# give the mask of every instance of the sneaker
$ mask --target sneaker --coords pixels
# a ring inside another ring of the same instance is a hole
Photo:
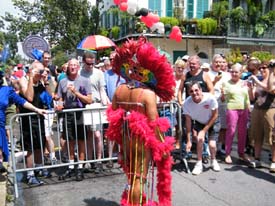
[[[83,170],[82,169],[78,169],[76,173],[76,181],[82,181],[84,179]]]
[[[219,150],[217,150],[217,155],[220,156],[225,156],[226,155],[225,150],[221,149]]]
[[[27,178],[28,184],[33,186],[40,185],[44,184],[45,183],[37,178],[38,177],[32,176],[28,176]]]
[[[53,157],[51,160],[51,164],[54,165],[58,164],[58,161],[56,157]]]
[[[270,166],[270,171],[271,173],[275,173],[275,162],[272,162]]]
[[[202,173],[203,169],[202,161],[198,161],[195,166],[193,170],[192,171],[193,176],[194,175],[198,175]]]
[[[220,171],[220,167],[216,159],[212,159],[214,160],[211,160],[211,167],[214,171],[219,172]]]
[[[35,172],[37,176],[47,178],[52,177],[51,172],[50,172],[46,169],[41,169],[43,170],[35,171]]]
[[[261,161],[259,160],[254,160],[249,162],[249,167],[254,168],[258,168],[262,166],[261,163]]]

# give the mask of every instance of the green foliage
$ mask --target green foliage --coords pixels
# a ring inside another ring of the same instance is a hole
[[[226,56],[226,58],[227,62],[233,64],[237,63],[241,63],[242,61],[242,55],[239,48],[235,48],[237,49],[231,49],[230,53]]]
[[[101,27],[103,28],[100,28],[100,30],[99,34],[103,36],[107,36],[106,37],[109,35],[109,31],[105,28]]]
[[[251,56],[256,58],[260,60],[261,61],[268,61],[275,58],[275,55],[273,55],[269,52],[265,51],[256,51],[252,53]]]
[[[112,38],[117,39],[119,38],[120,31],[120,27],[116,26],[114,26],[114,28],[113,26],[111,30]]]
[[[135,23],[135,32],[139,33],[143,33],[144,30],[148,30],[147,29],[146,25],[142,22],[139,22],[139,21]]]
[[[69,60],[69,58],[67,54],[65,52],[61,51],[57,51],[55,55],[54,56],[53,60],[53,64],[58,66],[59,67],[60,67]]]
[[[275,10],[271,11],[267,13],[259,18],[259,21],[268,26],[271,27],[275,25],[275,11],[273,11]]]
[[[240,7],[237,7],[231,10],[230,15],[231,21],[234,25],[239,26],[244,25],[246,20],[246,10],[245,12],[243,8],[239,6]]]
[[[212,18],[217,20],[217,34],[219,35],[223,35],[226,33],[227,27],[227,21],[229,13],[229,6],[228,1],[222,0],[224,1],[217,2],[212,4],[212,6],[211,10],[208,15]]]
[[[172,26],[170,27],[177,26],[179,25],[179,20],[177,18],[173,17],[162,17],[160,18],[160,22],[161,22],[165,25],[169,24],[170,25]]]
[[[258,19],[262,14],[262,6],[261,1],[250,0],[246,0],[247,6],[247,14],[248,18],[247,19],[247,23],[250,25],[254,25],[256,24]]]
[[[217,20],[210,18],[206,18],[204,19],[200,19],[197,21],[197,25],[198,33],[204,35],[212,35],[216,34],[217,28]]]

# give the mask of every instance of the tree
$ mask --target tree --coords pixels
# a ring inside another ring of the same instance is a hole
[[[229,13],[228,10],[229,8],[228,1],[219,1],[221,2],[214,3],[212,4],[212,8],[210,12],[208,13],[209,17],[213,18],[217,20],[217,31],[218,35],[222,35],[226,34],[227,28],[228,27],[227,22],[228,17]]]
[[[21,41],[30,34],[37,34],[44,37],[49,41],[51,46],[60,44],[63,50],[75,50],[77,45],[85,36],[99,32],[99,9],[101,9],[103,5],[103,0],[97,0],[95,8],[91,6],[88,0],[72,0],[68,1],[60,0],[37,0],[32,3],[27,0],[13,0],[14,5],[21,11],[21,16],[17,17],[9,13],[5,15],[4,20],[10,23],[8,30],[12,33],[18,34],[19,38]]]

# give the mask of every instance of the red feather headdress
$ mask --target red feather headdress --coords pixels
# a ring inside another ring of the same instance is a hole
[[[150,43],[146,41],[145,37],[140,37],[137,41],[133,40],[128,40],[120,47],[116,47],[116,54],[112,62],[113,67],[113,71],[117,74],[123,77],[128,82],[133,80],[144,84],[151,88],[163,101],[168,101],[172,99],[174,95],[175,84],[175,80],[172,67],[165,56],[160,54],[156,48]]]

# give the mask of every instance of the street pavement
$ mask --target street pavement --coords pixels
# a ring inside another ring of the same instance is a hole
[[[238,160],[234,151],[233,154],[233,165],[226,164],[220,160],[221,172],[215,172],[209,168],[209,165],[205,165],[204,172],[198,176],[186,173],[184,165],[180,162],[176,160],[172,173],[172,206],[179,206],[241,206],[245,205],[254,206],[274,206],[275,202],[275,174],[269,173],[269,161],[268,152],[264,150],[263,159],[264,163],[263,168],[259,169],[248,168],[245,163]],[[23,206],[60,206],[119,206],[120,196],[125,185],[126,181],[125,177],[118,165],[115,163],[115,168],[111,170],[106,169],[102,174],[96,175],[93,173],[85,173],[85,179],[80,182],[76,182],[73,178],[63,181],[59,181],[57,177],[53,172],[53,178],[44,179],[45,185],[37,187],[31,187],[21,182],[19,189],[20,196],[16,201],[14,205]],[[190,159],[189,164],[191,170],[195,163],[195,159]]]

